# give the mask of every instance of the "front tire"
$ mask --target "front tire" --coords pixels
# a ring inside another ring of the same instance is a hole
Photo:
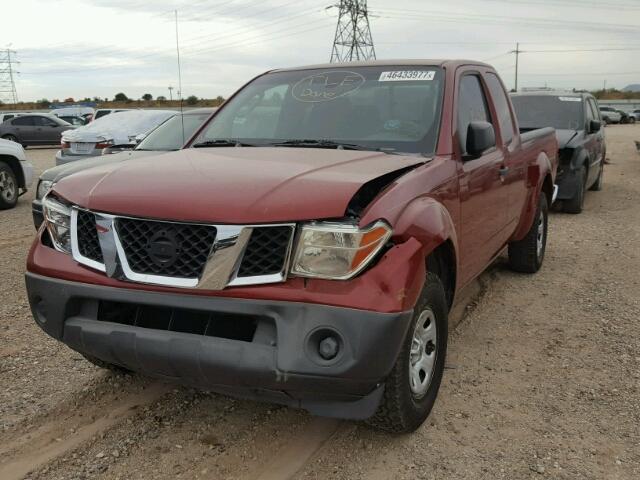
[[[375,414],[366,422],[371,426],[388,432],[399,433],[408,433],[417,429],[427,418],[435,402],[443,374],[446,354],[448,329],[448,310],[444,288],[439,278],[434,273],[428,273],[426,282],[420,297],[415,307],[412,319],[401,349],[395,364],[385,383],[385,388],[382,400]]]
[[[17,143],[19,143],[17,137],[11,134],[8,134],[2,137],[3,139]]]
[[[510,268],[515,271],[525,273],[536,273],[541,267],[543,262],[546,249],[548,226],[548,204],[546,196],[544,192],[540,192],[538,205],[532,226],[525,237],[519,241],[513,242],[508,245],[508,260]]]
[[[12,209],[17,204],[19,193],[19,188],[17,180],[13,171],[5,162],[0,162],[0,210]]]
[[[578,179],[577,178],[578,184],[576,192],[573,198],[570,199],[563,202],[563,211],[567,213],[578,214],[582,212],[584,204],[586,181],[587,174],[586,169],[583,165],[577,173]]]

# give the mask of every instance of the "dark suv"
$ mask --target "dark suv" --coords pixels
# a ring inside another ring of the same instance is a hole
[[[543,91],[512,93],[512,101],[522,130],[551,126],[555,128],[560,151],[557,182],[559,190],[557,199],[562,201],[563,211],[570,213],[580,213],[583,209],[585,190],[598,190],[602,189],[604,163],[606,148],[603,129],[603,123],[595,97],[587,93]]]

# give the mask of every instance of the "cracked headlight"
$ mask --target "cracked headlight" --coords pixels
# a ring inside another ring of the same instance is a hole
[[[48,192],[52,187],[54,182],[45,180],[41,180],[38,185],[36,197],[40,201]]]
[[[71,211],[70,207],[55,197],[48,195],[43,199],[43,212],[45,224],[51,238],[52,242],[56,249],[65,253],[71,253],[71,237],[70,233],[71,217]]]
[[[365,268],[385,244],[392,234],[391,228],[382,221],[378,221],[373,224],[362,229],[352,225],[336,223],[315,223],[302,225],[296,248],[292,269],[292,274],[300,276],[345,280],[352,278]]]

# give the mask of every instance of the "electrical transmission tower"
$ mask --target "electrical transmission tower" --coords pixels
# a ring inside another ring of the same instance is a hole
[[[4,50],[0,50],[0,101],[4,103],[11,103],[16,104],[18,101],[14,78],[14,74],[13,65],[19,63],[11,57],[16,54],[16,52],[7,48]]]
[[[345,62],[357,60],[375,60],[376,56],[370,29],[369,19],[366,0],[340,0],[339,5],[333,5],[339,8],[338,22],[331,54],[330,62]]]

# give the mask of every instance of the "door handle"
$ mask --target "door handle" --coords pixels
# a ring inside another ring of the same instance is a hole
[[[499,169],[499,173],[500,177],[504,177],[508,174],[509,170],[509,167],[504,166]]]

